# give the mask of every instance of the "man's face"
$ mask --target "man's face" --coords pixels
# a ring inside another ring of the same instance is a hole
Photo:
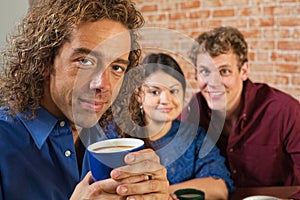
[[[226,54],[222,54],[218,56],[213,58],[206,53],[204,54],[199,54],[197,57],[197,64],[196,77],[202,94],[205,98],[207,102],[209,107],[213,110],[225,110],[230,113],[234,112],[239,106],[241,101],[241,97],[243,86],[243,81],[247,79],[247,75],[248,67],[246,62],[239,71],[236,55],[231,52]]]
[[[50,74],[49,87],[50,98],[42,100],[42,105],[55,116],[59,118],[67,118],[78,126],[87,128],[95,125],[102,115],[109,107],[119,91],[124,75],[129,63],[128,59],[131,45],[130,33],[122,24],[109,20],[100,20],[102,21],[84,23],[76,27],[73,31],[69,40],[61,48],[54,61],[54,72]]]

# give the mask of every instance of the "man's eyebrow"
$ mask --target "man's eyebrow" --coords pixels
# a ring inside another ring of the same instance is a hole
[[[129,60],[121,59],[122,58],[117,58],[117,59],[112,62],[114,62],[123,64],[128,65],[130,64],[130,61]]]
[[[219,69],[231,67],[233,65],[227,64],[223,64],[219,66],[215,66],[215,68]],[[197,69],[201,68],[199,69],[205,69],[210,70],[211,67],[203,65],[200,65],[195,68]]]
[[[85,54],[93,56],[98,58],[102,58],[103,57],[102,54],[87,48],[77,48],[74,50],[74,54]]]
[[[202,69],[206,69],[210,68],[204,65],[198,65],[200,66],[196,66],[196,69],[200,68]]]
[[[104,58],[103,54],[100,53],[87,48],[77,48],[74,50],[74,54],[84,54],[93,56],[99,59],[103,59]],[[130,64],[129,60],[121,59],[122,58],[118,58],[114,60],[111,62],[115,62],[123,64],[128,65]]]
[[[221,68],[225,68],[233,66],[229,64],[224,64],[217,67],[220,69]]]

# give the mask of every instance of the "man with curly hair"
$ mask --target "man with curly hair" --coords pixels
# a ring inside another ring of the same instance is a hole
[[[248,77],[248,48],[244,37],[240,31],[233,27],[219,27],[209,31],[205,32],[196,39],[196,43],[191,52],[191,59],[195,66],[195,76],[198,82],[200,88],[200,92],[196,94],[185,111],[182,115],[182,120],[193,121],[203,127],[214,136],[222,155],[226,157],[227,165],[231,172],[233,180],[237,187],[273,186],[294,185],[300,185],[300,105],[298,101],[289,95],[282,92],[263,83],[253,83]],[[199,109],[199,113],[195,112]]]
[[[10,45],[4,52],[5,70],[1,76],[0,96],[1,100],[0,121],[0,199],[101,199],[169,199],[169,185],[166,175],[166,169],[160,164],[158,156],[151,150],[147,149],[134,153],[129,154],[124,158],[127,165],[112,171],[110,179],[94,182],[88,168],[86,156],[86,145],[79,136],[81,131],[92,128],[98,122],[101,117],[111,117],[106,112],[117,95],[126,72],[135,67],[139,63],[140,51],[135,30],[143,25],[144,21],[141,15],[135,8],[133,3],[128,0],[45,0],[29,9],[27,14],[18,28],[18,32],[10,38]]]

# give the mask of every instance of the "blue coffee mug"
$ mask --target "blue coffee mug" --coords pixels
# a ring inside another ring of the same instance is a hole
[[[90,165],[90,166],[94,181],[104,180],[105,179],[110,178],[110,173],[112,169],[120,167],[125,165],[124,158],[129,152],[137,151],[143,149],[144,149],[144,141],[140,139],[132,138],[117,138],[115,139],[110,139],[97,142],[90,145],[87,147]]]

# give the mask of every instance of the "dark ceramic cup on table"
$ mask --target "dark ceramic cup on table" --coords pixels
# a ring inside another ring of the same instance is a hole
[[[195,189],[189,188],[184,189],[176,190],[174,193],[177,197],[179,200],[203,200],[205,199],[205,195],[203,191]]]

